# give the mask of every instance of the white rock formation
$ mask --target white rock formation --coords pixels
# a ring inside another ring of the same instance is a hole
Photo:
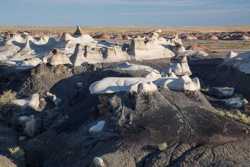
[[[118,92],[124,92],[122,91],[128,92],[130,88],[130,86],[136,84],[140,82],[144,82],[151,81],[144,78],[136,77],[138,78],[133,78],[115,77],[108,77],[96,82],[92,83],[89,88],[91,94],[110,94]]]
[[[127,53],[127,52],[122,51],[121,47],[116,45],[112,46],[106,47],[104,47],[101,49],[104,50],[104,52],[102,52],[103,59],[103,63],[118,62],[130,60],[130,56]]]
[[[142,94],[140,93],[145,94],[149,94],[157,91],[158,89],[156,85],[152,82],[141,82],[137,83],[133,85],[132,84],[129,90],[130,93],[135,93]]]
[[[231,108],[239,108],[237,109],[241,108],[249,102],[245,99],[241,97],[232,97],[234,98],[230,98],[228,99],[222,100],[225,104],[227,106]]]
[[[4,46],[0,47],[0,60],[2,61],[6,61],[8,60],[21,49],[21,45],[25,45],[23,44],[25,43],[21,43],[17,42],[15,38],[13,38],[15,37],[11,38],[5,42],[7,43],[4,44]],[[20,46],[18,45],[17,44],[17,43],[20,44]]]
[[[154,70],[149,73],[145,76],[145,78],[150,80],[154,80],[158,79],[162,77],[159,71],[158,71],[154,69]]]
[[[34,67],[42,63],[42,60],[39,58],[35,57],[33,58],[27,59],[22,62],[20,66],[22,67],[20,68],[25,68],[25,69]]]
[[[86,56],[85,58],[84,55],[84,51],[80,44],[77,44],[75,50],[73,54],[70,58],[71,61],[73,65],[73,66],[77,67],[75,66],[80,66],[83,64],[81,63],[87,62]]]
[[[170,74],[172,72],[177,76],[192,75],[192,73],[190,69],[188,64],[187,57],[188,56],[180,54],[176,56],[171,60],[171,61],[170,65],[167,67]]]
[[[18,33],[19,34],[14,34],[14,36],[7,41],[6,44],[11,44],[13,42],[21,43],[25,43],[26,41],[26,39],[22,37],[22,35]]]
[[[154,38],[150,38],[148,39],[139,37],[135,38],[131,41],[130,47],[130,51],[131,53],[134,57],[134,59],[139,60],[148,60],[165,58],[169,58],[174,56],[174,53],[169,49],[165,46],[161,44],[164,43],[155,38],[155,36],[152,37]]]
[[[245,35],[244,34],[241,38],[241,40],[248,41],[250,41],[250,37]]]
[[[157,86],[169,89],[175,91],[199,91],[200,89],[200,83],[198,78],[191,79],[189,76],[186,75],[179,78],[165,78],[159,79],[153,82],[157,85]]]
[[[215,35],[213,35],[208,39],[216,41],[220,39]]]
[[[175,37],[168,42],[170,42],[169,45],[174,46],[178,45],[183,46],[183,44],[182,39],[179,38],[179,34],[175,34]]]
[[[230,59],[228,59],[225,61],[224,61],[223,65],[231,66],[232,67],[240,71],[241,72],[248,74],[250,74],[250,52],[244,52],[246,53],[241,53],[237,56],[234,57]]]
[[[94,134],[102,132],[103,129],[106,123],[105,121],[98,121],[97,124],[96,124],[89,128],[89,133]]]
[[[41,45],[39,46],[48,44],[50,37],[45,35],[44,35],[39,38],[41,39],[35,40],[37,39],[33,39],[32,42],[36,45]]]
[[[69,57],[66,56],[66,55],[58,53],[57,51],[53,51],[55,52],[47,58],[47,62],[51,65],[53,66],[62,65],[71,64],[71,62],[69,58]]]
[[[112,66],[111,69],[119,71],[125,71],[123,72],[130,71],[142,71],[151,72],[155,70],[155,69],[152,68],[152,67],[144,65],[135,64],[127,62],[124,63],[123,63],[116,65]]]
[[[238,56],[239,54],[237,52],[231,51],[225,56],[230,59]]]
[[[136,38],[132,40],[130,50],[132,52],[123,51],[121,46],[115,43],[105,42],[99,42],[92,38],[90,35],[82,33],[79,26],[77,32],[73,35],[66,33],[59,39],[58,37],[53,37],[43,36],[39,39],[33,37],[27,34],[25,39],[19,34],[8,40],[4,46],[0,48],[0,60],[6,63],[15,66],[19,66],[21,63],[21,68],[31,67],[35,66],[39,63],[38,59],[32,59],[37,58],[43,59],[44,63],[49,63],[53,65],[66,64],[70,64],[67,57],[72,57],[74,67],[75,66],[79,66],[82,62],[86,62],[90,64],[103,63],[108,63],[134,60],[146,60],[166,58],[173,57],[174,53],[169,49],[169,46],[174,46],[178,43],[182,43],[177,34],[175,39],[168,40],[159,36],[159,31],[153,33],[152,37],[148,38]],[[50,55],[50,50],[54,49],[58,49],[58,54]],[[78,43],[82,48],[75,47]],[[85,56],[79,56],[83,54]]]
[[[104,61],[104,58],[103,53],[105,53],[106,49],[104,48],[103,50],[102,47],[98,46],[91,46],[87,45],[89,46],[85,46],[84,51],[84,55],[86,58],[89,64],[93,64],[100,63]]]
[[[30,98],[28,102],[28,106],[32,108],[37,111],[39,110],[40,101],[40,97],[38,93],[34,94],[33,94]]]
[[[229,98],[233,96],[235,92],[235,89],[231,87],[213,87],[209,88],[203,91],[206,92],[208,92],[206,93],[212,96],[214,96],[218,98]]]
[[[190,75],[192,75],[192,73],[190,69],[188,64],[186,63],[171,63],[170,65],[170,69],[171,68],[173,73],[177,76]]]
[[[196,39],[198,38],[192,35],[187,35],[186,40],[190,40],[190,41],[194,40],[198,40]]]
[[[107,167],[105,164],[105,163],[103,159],[99,157],[95,157],[93,160],[93,163],[94,167]]]
[[[187,50],[181,53],[182,54],[188,57],[194,57],[192,58],[199,57],[206,57],[210,55],[207,53],[208,52],[197,50]]]
[[[169,77],[161,78],[155,79],[157,78],[143,78],[137,77],[133,78],[117,77],[111,77],[105,78],[99,81],[92,83],[89,88],[91,94],[111,94],[119,92],[136,92],[139,84],[141,83],[144,84],[144,83],[147,84],[152,82],[159,87],[167,88],[176,91],[196,91],[200,90],[200,83],[198,78],[191,79],[188,75],[184,75],[179,78],[174,77],[174,78]],[[154,90],[152,84],[146,88],[146,85],[145,86],[145,91],[147,88]]]

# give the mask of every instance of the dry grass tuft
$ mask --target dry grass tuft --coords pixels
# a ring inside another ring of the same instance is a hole
[[[213,111],[213,112],[223,117],[227,117],[234,120],[238,121],[245,124],[250,125],[250,117],[243,113],[239,111],[238,111],[234,113],[230,112],[226,112],[218,110],[217,110]]]
[[[2,93],[4,94],[0,95],[0,109],[1,109],[6,106],[11,104],[12,101],[16,99],[16,93],[11,90],[9,90],[4,92]]]

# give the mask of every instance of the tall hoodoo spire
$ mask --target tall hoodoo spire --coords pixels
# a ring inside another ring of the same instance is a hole
[[[76,29],[76,30],[73,35],[79,37],[77,36],[81,36],[83,34],[82,31],[81,27],[78,25]]]

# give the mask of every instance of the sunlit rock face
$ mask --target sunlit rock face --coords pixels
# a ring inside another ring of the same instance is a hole
[[[108,41],[98,41],[93,38],[89,35],[84,33],[79,26],[77,29],[74,34],[65,33],[60,37],[49,36],[43,35],[39,37],[36,36],[34,37],[28,34],[25,35],[17,34],[7,40],[0,49],[0,60],[10,65],[19,66],[23,69],[22,64],[31,64],[30,68],[38,64],[38,59],[32,59],[35,58],[46,59],[46,57],[49,57],[52,50],[57,49],[61,53],[66,56],[74,60],[73,66],[80,66],[84,62],[91,64],[102,63],[108,63],[125,61],[136,60],[149,60],[156,59],[169,58],[174,56],[174,52],[169,48],[172,46],[176,46],[176,44],[182,44],[181,40],[176,36],[175,38],[168,40],[164,38],[159,35],[160,31],[152,32],[152,36],[140,38],[140,37],[131,39],[131,45],[126,49],[124,49],[122,44],[117,43]],[[25,63],[23,62],[29,60],[29,61]],[[59,62],[60,65],[63,62]],[[83,57],[78,55],[83,55]],[[53,64],[58,64],[54,62]],[[72,57],[76,56],[76,58]],[[81,57],[80,59],[77,57]]]
[[[192,75],[192,73],[189,67],[187,57],[185,54],[179,54],[177,55],[171,59],[171,63],[168,65],[167,70],[170,75],[172,72],[177,76],[183,76],[187,75],[188,76]]]
[[[230,51],[226,56],[226,58],[230,59],[235,57],[238,56],[238,53],[233,51]]]
[[[137,60],[149,60],[154,59],[169,58],[174,56],[174,53],[168,48],[165,46],[171,44],[171,42],[163,39],[164,38],[159,38],[158,34],[156,33],[155,32],[151,38],[138,37],[131,40],[130,49],[130,53],[136,61]]]
[[[47,58],[47,63],[53,66],[61,65],[70,64],[71,64],[71,62],[69,58],[69,57],[66,56],[66,55],[58,53],[58,52],[57,50],[53,50],[52,54],[51,56]]]
[[[111,94],[121,92],[137,92],[141,90],[143,92],[152,92],[157,91],[157,87],[177,91],[199,91],[200,89],[200,83],[198,78],[196,78],[192,79],[188,76],[191,75],[191,71],[189,69],[188,72],[183,70],[183,66],[180,66],[180,71],[175,70],[168,75],[170,76],[163,77],[156,71],[158,70],[152,70],[147,76],[143,77],[108,77],[96,82],[92,83],[89,88],[91,94]],[[138,65],[138,67],[136,67],[136,65],[131,66],[127,65],[128,66],[122,66],[122,70],[127,69],[126,71],[132,71],[136,68],[140,68],[149,69],[144,66]],[[186,62],[187,67],[189,66],[188,65],[186,61],[182,59],[181,58],[182,62]],[[119,68],[117,66],[116,69],[118,71]]]

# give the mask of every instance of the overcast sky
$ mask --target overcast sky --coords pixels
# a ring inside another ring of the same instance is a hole
[[[250,0],[1,0],[0,11],[0,25],[24,25],[63,26],[82,25],[89,26],[189,26],[240,25],[250,25]]]

